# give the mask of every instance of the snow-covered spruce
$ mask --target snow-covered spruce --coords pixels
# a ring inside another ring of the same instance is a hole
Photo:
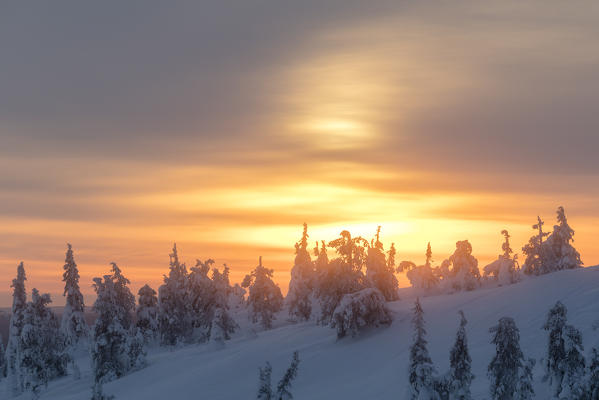
[[[213,270],[212,280],[214,284],[215,293],[214,297],[215,311],[211,322],[210,339],[222,348],[224,341],[231,339],[231,335],[240,327],[229,313],[229,299],[233,289],[230,284],[229,277],[229,269],[225,264],[222,273],[215,267]]]
[[[64,351],[64,338],[60,335],[57,317],[49,310],[48,305],[51,301],[49,294],[40,295],[35,287],[32,291],[32,297],[24,312],[23,326],[19,340],[19,362],[25,389],[31,390],[33,398],[38,398],[41,388],[47,386],[48,382],[52,379],[66,374],[66,368],[69,357]]]
[[[259,322],[265,330],[272,328],[272,323],[275,318],[275,313],[281,310],[283,305],[283,298],[279,286],[272,281],[273,270],[267,268],[262,265],[262,257],[260,257],[258,266],[248,275],[247,274],[242,283],[242,287],[249,288],[249,294],[247,304],[250,310],[250,317],[254,323]]]
[[[314,267],[308,249],[308,242],[307,223],[303,224],[303,232],[301,240],[295,244],[295,260],[293,268],[291,270],[291,278],[288,293],[285,300],[289,314],[293,319],[303,321],[309,320],[312,313],[312,291],[314,280]]]
[[[585,360],[583,355],[582,336],[580,332],[572,326],[567,324],[567,309],[559,300],[549,312],[544,328],[548,333],[548,338],[547,353],[545,359],[545,367],[546,377],[551,387],[552,394],[557,398],[577,398],[581,396],[584,390],[582,383],[585,371]]]
[[[192,336],[192,340],[199,342],[206,342],[210,337],[210,329],[215,310],[215,295],[216,289],[213,282],[208,275],[215,260],[209,259],[202,261],[198,259],[195,266],[191,268],[188,278],[187,295],[191,308],[191,318],[193,331]]]
[[[460,326],[457,333],[455,342],[450,352],[450,370],[448,376],[448,382],[447,387],[449,396],[449,400],[472,400],[470,387],[474,377],[471,371],[471,358],[469,353],[468,344],[465,326],[466,328],[467,321],[462,311],[460,311]]]
[[[593,347],[590,359],[586,380],[586,392],[587,399],[592,400],[599,400],[599,350]]]
[[[185,265],[179,262],[176,244],[173,247],[173,251],[170,255],[170,264],[169,275],[164,277],[164,284],[160,286],[158,299],[159,309],[159,326],[161,339],[161,343],[167,345],[175,345],[185,341],[191,337],[192,329],[191,305],[188,297],[188,273]]]
[[[367,254],[365,262],[366,268],[366,277],[369,286],[376,288],[384,297],[386,301],[394,301],[399,299],[398,292],[398,282],[394,273],[395,271],[394,263],[395,251],[394,244],[388,253],[389,257],[386,258],[382,242],[380,240],[380,233],[381,227],[379,226],[375,237],[371,242]]]
[[[524,356],[521,350],[519,341],[520,337],[519,331],[513,319],[509,317],[504,317],[499,320],[498,324],[489,330],[493,336],[491,343],[495,345],[496,353],[488,367],[488,375],[490,382],[490,395],[492,400],[526,399],[531,397],[532,367],[529,365],[532,361],[525,362]],[[529,369],[525,368],[528,364]]]
[[[0,381],[2,381],[2,379],[6,377],[6,360],[5,349],[2,335],[0,333]]]
[[[278,384],[276,390],[273,390],[271,382],[272,368],[269,362],[266,362],[265,368],[259,368],[259,384],[257,396],[257,400],[292,400],[293,396],[290,390],[292,385],[292,381],[296,378],[298,371],[299,361],[299,355],[297,351],[294,351],[291,364]]]
[[[418,291],[424,294],[432,293],[439,286],[439,277],[435,274],[431,264],[432,258],[432,253],[430,241],[427,246],[427,250],[425,255],[426,259],[425,264],[418,266],[413,261],[402,261],[397,268],[397,272],[400,273],[406,272],[406,276],[409,280],[412,287]]]
[[[428,351],[427,346],[425,324],[423,315],[424,313],[418,297],[414,305],[412,322],[414,329],[413,343],[410,348],[409,383],[410,385],[410,398],[413,400],[439,400],[440,398],[435,388],[436,382],[435,376],[436,370]]]
[[[93,286],[97,294],[97,298],[92,309],[98,314],[92,332],[91,354],[92,370],[95,392],[97,385],[120,377],[133,370],[141,368],[145,365],[145,353],[143,349],[143,336],[134,327],[131,320],[135,305],[134,298],[128,287],[129,282],[122,274],[117,265],[113,263],[112,274],[106,275],[102,278],[94,278]]]
[[[484,276],[485,279],[499,285],[505,285],[514,283],[519,280],[519,274],[516,256],[512,256],[513,251],[511,248],[509,240],[510,236],[507,230],[503,230],[501,232],[505,239],[504,243],[502,245],[502,250],[505,252],[497,257],[499,258],[483,268]]]
[[[392,320],[391,314],[387,307],[385,299],[379,290],[374,288],[367,288],[355,293],[347,294],[342,298],[333,315],[331,326],[337,330],[337,337],[342,338],[349,334],[353,337],[358,335],[360,331],[365,328],[391,324]]]
[[[335,248],[338,257],[329,262],[324,272],[319,274],[318,293],[321,311],[319,322],[325,325],[330,323],[334,312],[344,295],[356,292],[366,287],[365,281],[365,277],[362,271],[366,256],[365,250],[368,245],[367,241],[360,237],[352,237],[348,231],[342,231],[339,238],[330,242],[327,246]]]
[[[522,269],[524,273],[531,275],[540,275],[566,269],[580,268],[583,264],[580,255],[570,242],[574,241],[574,231],[568,224],[564,208],[560,206],[557,210],[557,223],[553,228],[553,232],[550,234],[542,229],[544,223],[539,216],[538,221],[532,228],[538,230],[538,234],[530,238],[529,243],[522,248],[524,254],[526,258]],[[542,240],[547,237],[545,241]]]
[[[456,250],[448,259],[444,261],[441,268],[449,272],[442,277],[443,285],[446,289],[454,291],[467,290],[473,290],[479,287],[480,283],[480,273],[478,267],[478,260],[472,254],[472,245],[466,240],[456,242]]]
[[[24,382],[20,362],[20,355],[21,351],[20,344],[20,337],[24,322],[25,312],[27,305],[27,301],[25,289],[25,284],[26,276],[23,261],[17,266],[17,277],[12,281],[13,295],[13,301],[10,321],[8,342],[6,351],[7,385],[8,394],[14,396],[19,395],[24,389]]]
[[[65,340],[65,344],[68,352],[72,354],[88,347],[89,329],[85,321],[84,314],[84,303],[83,296],[80,290],[79,283],[80,276],[73,256],[73,252],[71,244],[67,244],[68,248],[66,253],[63,277],[65,284],[63,296],[66,296],[66,303],[63,312],[61,321],[60,330]]]
[[[144,342],[147,344],[154,344],[158,339],[159,332],[158,329],[158,300],[156,295],[156,291],[146,284],[138,290],[138,303],[136,311],[136,326],[144,338]]]

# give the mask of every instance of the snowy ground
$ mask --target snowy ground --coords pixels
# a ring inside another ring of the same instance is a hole
[[[299,350],[301,360],[298,377],[292,391],[295,399],[327,400],[406,399],[408,351],[412,335],[410,319],[414,296],[409,289],[404,289],[401,300],[390,305],[395,315],[392,327],[375,330],[354,339],[348,338],[337,342],[334,330],[309,323],[287,324],[283,313],[279,318],[279,326],[272,330],[255,334],[244,333],[227,344],[226,348],[218,350],[209,344],[184,347],[173,351],[161,349],[149,351],[147,368],[105,385],[105,392],[116,396],[116,400],[185,399],[255,399],[258,369],[267,360],[273,364],[273,384],[277,382],[289,364],[293,350]],[[469,321],[467,328],[474,373],[473,394],[475,399],[488,399],[488,383],[485,371],[494,351],[488,330],[502,316],[514,317],[521,333],[521,343],[525,356],[537,359],[535,374],[537,398],[548,399],[542,377],[542,358],[546,342],[546,333],[541,328],[548,310],[559,299],[568,307],[569,321],[582,331],[586,352],[599,343],[599,331],[593,328],[599,320],[599,266],[577,270],[564,271],[526,280],[514,285],[455,294],[426,297],[421,300],[425,313],[431,355],[440,372],[448,370],[448,356],[458,325],[458,310],[463,310]],[[80,400],[89,399],[91,382],[89,368],[82,371],[82,378],[76,381],[69,377],[51,382],[41,399]],[[27,393],[18,399],[30,399]]]

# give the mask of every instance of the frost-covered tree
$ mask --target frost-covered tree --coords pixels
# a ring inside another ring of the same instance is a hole
[[[544,244],[543,239],[550,234],[543,231],[544,222],[538,215],[537,220],[537,224],[532,225],[532,229],[538,230],[538,234],[531,237],[526,245],[522,249],[523,253],[526,257],[522,269],[523,272],[528,275],[540,275],[549,272],[546,268],[546,263],[544,251]]]
[[[257,400],[292,400],[293,396],[290,390],[292,385],[292,381],[297,377],[299,362],[299,355],[297,351],[294,351],[291,363],[284,375],[278,383],[276,390],[273,389],[271,383],[272,368],[269,362],[266,362],[265,368],[259,368],[259,386],[257,396]]]
[[[204,261],[196,260],[196,266],[191,268],[189,276],[188,296],[190,301],[193,332],[193,338],[201,342],[207,341],[210,336],[210,330],[215,311],[215,303],[216,289],[213,280],[209,278],[209,273],[214,262],[211,258]]]
[[[97,298],[93,306],[97,316],[92,332],[91,354],[92,366],[92,371],[94,379],[94,392],[100,390],[98,386],[105,382],[118,378],[133,370],[141,368],[145,365],[145,353],[143,349],[143,335],[132,325],[131,316],[135,306],[134,297],[127,286],[129,282],[122,274],[117,265],[112,263],[112,274],[106,275],[102,278],[94,278],[93,286],[97,294]]]
[[[0,333],[0,382],[5,376],[6,378],[6,357],[4,344],[2,335]]]
[[[366,266],[366,277],[369,285],[377,289],[382,293],[386,301],[395,301],[399,299],[398,292],[398,281],[394,273],[394,265],[386,259],[382,242],[380,240],[380,233],[381,227],[379,226],[375,237],[371,242],[367,254],[365,262]],[[395,252],[393,252],[391,256],[395,257]]]
[[[455,342],[450,352],[450,371],[448,376],[449,396],[449,400],[472,400],[470,389],[471,383],[475,376],[471,372],[471,358],[469,353],[465,325],[466,327],[467,321],[462,311],[459,312],[461,318],[460,322],[460,326],[457,333]]]
[[[548,337],[547,354],[545,358],[545,364],[546,378],[548,379],[553,395],[557,398],[565,398],[578,396],[582,390],[580,383],[584,374],[585,362],[583,354],[582,337],[581,332],[572,326],[567,324],[567,309],[559,300],[549,312],[543,329],[548,331]]]
[[[439,396],[435,389],[435,376],[436,371],[427,347],[425,324],[423,315],[424,313],[418,297],[413,310],[414,315],[412,320],[414,328],[413,342],[410,348],[410,363],[409,370],[410,398],[413,400],[438,400]]]
[[[365,275],[361,272],[365,262],[366,254],[367,241],[360,237],[352,237],[348,231],[343,231],[338,239],[329,242],[328,246],[336,249],[337,257],[329,262],[324,273],[319,274],[319,296],[321,311],[319,322],[326,325],[330,323],[334,312],[344,295],[357,292],[365,287]]]
[[[498,256],[498,259],[483,268],[485,278],[491,280],[500,285],[512,284],[519,280],[519,274],[517,260],[517,256],[512,256],[513,251],[511,248],[509,238],[511,237],[506,229],[501,232],[505,239],[504,243],[502,244],[503,254]]]
[[[144,342],[147,344],[155,343],[158,337],[158,300],[156,295],[156,291],[147,284],[138,290],[138,303],[136,311],[136,326],[144,338]]]
[[[508,317],[503,317],[499,321],[497,325],[489,329],[493,336],[491,343],[495,345],[496,353],[488,367],[488,375],[490,382],[490,391],[491,399],[496,400],[512,400],[517,399],[520,379],[520,372],[523,366],[524,357],[519,344],[520,336],[519,331],[513,319]]]
[[[334,312],[331,324],[332,327],[337,329],[337,338],[345,337],[348,333],[352,336],[357,336],[362,329],[369,327],[377,327],[381,325],[387,325],[391,324],[392,320],[391,314],[387,307],[385,299],[379,290],[374,288],[367,288],[357,292],[345,295],[341,300]]]
[[[446,288],[457,291],[462,290],[472,290],[478,287],[480,283],[480,273],[478,267],[478,261],[472,254],[472,245],[466,240],[464,241],[458,241],[456,244],[456,249],[452,256],[446,261],[449,274],[443,281]]]
[[[25,289],[25,283],[26,277],[23,262],[17,266],[17,277],[12,281],[13,295],[13,301],[11,313],[8,342],[6,352],[7,374],[8,381],[7,386],[9,393],[14,396],[19,395],[24,389],[24,383],[23,376],[21,372],[20,357],[21,350],[20,345],[20,337],[24,322],[25,310],[27,306],[27,301]]]
[[[579,253],[572,245],[574,235],[574,231],[568,224],[564,209],[561,205],[557,210],[557,220],[558,224],[553,226],[553,232],[548,237],[545,243],[545,247],[547,267],[546,268],[549,272],[582,267],[583,263]]]
[[[429,293],[438,287],[439,282],[439,278],[435,273],[431,265],[432,257],[432,252],[430,243],[428,243],[426,254],[425,253],[426,260],[424,265],[417,266],[414,262],[408,261],[402,261],[398,268],[398,272],[405,272],[407,277],[410,281],[412,287],[425,293]]]
[[[260,322],[264,329],[270,329],[272,326],[272,322],[275,318],[274,314],[282,309],[283,299],[280,288],[272,280],[273,274],[273,270],[267,268],[262,265],[262,257],[260,257],[258,266],[248,276],[247,274],[242,283],[242,287],[249,288],[249,294],[247,302],[253,323]]]
[[[295,260],[293,268],[291,270],[291,279],[289,285],[289,290],[286,299],[289,315],[293,318],[299,320],[309,320],[312,312],[312,291],[314,280],[314,266],[307,248],[308,242],[307,224],[304,222],[302,238],[295,245]]]
[[[19,340],[20,353],[19,358],[21,371],[23,375],[25,388],[31,390],[33,398],[38,398],[41,388],[47,386],[49,380],[66,374],[66,368],[69,356],[64,352],[64,340],[59,332],[58,318],[49,310],[48,305],[51,301],[49,294],[40,295],[37,289],[33,289],[31,301],[27,305],[24,313],[23,326]]]
[[[159,309],[159,325],[161,338],[161,342],[166,345],[173,345],[188,340],[192,333],[192,327],[191,304],[189,300],[188,289],[188,276],[187,269],[184,263],[179,262],[176,244],[173,247],[173,251],[170,255],[170,264],[169,275],[164,277],[164,284],[160,286],[158,299]]]
[[[224,344],[224,341],[231,339],[231,335],[240,327],[229,313],[229,296],[233,289],[230,285],[229,276],[229,268],[225,265],[222,273],[216,268],[213,269],[212,282],[213,280],[215,291],[215,299],[214,297],[215,308],[214,315],[211,322],[210,339],[220,345]]]
[[[67,244],[68,248],[66,253],[63,277],[65,284],[63,296],[66,296],[66,303],[63,312],[61,321],[60,330],[65,340],[65,345],[69,348],[69,352],[78,351],[88,347],[88,343],[89,329],[85,321],[84,314],[84,301],[79,285],[79,272],[73,256],[73,252],[71,244]]]

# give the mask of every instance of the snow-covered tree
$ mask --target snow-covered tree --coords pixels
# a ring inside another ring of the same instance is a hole
[[[262,257],[260,257],[258,266],[248,276],[247,274],[242,283],[242,287],[249,288],[249,294],[247,302],[253,323],[260,322],[264,329],[270,329],[272,326],[272,322],[275,318],[274,314],[282,309],[283,299],[279,286],[274,283],[272,279],[274,270],[266,268],[262,265]]]
[[[417,266],[414,262],[408,261],[402,261],[398,268],[398,272],[405,272],[407,277],[410,281],[412,287],[425,293],[429,293],[438,287],[439,281],[439,277],[435,274],[431,265],[432,257],[432,252],[430,243],[428,242],[426,254],[425,253],[426,260],[424,265]]]
[[[579,253],[570,242],[573,242],[574,230],[568,224],[564,209],[561,205],[557,210],[557,220],[558,224],[553,226],[553,232],[548,237],[545,243],[546,261],[548,265],[546,269],[550,272],[568,269],[580,268],[583,264]]]
[[[13,295],[13,301],[10,321],[8,342],[6,352],[7,374],[8,379],[7,386],[11,395],[16,396],[20,394],[24,389],[24,383],[23,376],[21,372],[20,357],[21,350],[20,345],[20,337],[24,322],[25,310],[27,306],[25,287],[26,276],[23,261],[17,266],[17,277],[12,281]]]
[[[87,347],[88,343],[89,329],[85,321],[84,314],[84,301],[79,285],[79,272],[73,256],[73,252],[71,244],[67,244],[68,248],[66,254],[65,260],[63,278],[65,285],[63,296],[66,296],[66,303],[63,312],[61,321],[60,330],[65,340],[65,345],[69,348],[69,352],[79,351]]]
[[[532,225],[532,229],[537,229],[538,234],[531,237],[526,245],[522,249],[523,253],[526,257],[522,269],[523,273],[530,275],[540,275],[549,272],[546,268],[546,263],[544,251],[544,244],[543,239],[550,234],[543,231],[544,220],[543,222],[539,216],[537,218],[537,224]]]
[[[136,326],[144,338],[144,342],[147,344],[154,344],[158,337],[158,300],[156,295],[156,291],[146,284],[138,291],[138,303],[136,311]]]
[[[286,299],[289,315],[293,318],[299,320],[309,320],[312,312],[312,289],[314,281],[314,268],[308,249],[307,251],[308,242],[307,223],[303,224],[303,232],[301,240],[295,244],[295,260],[293,268],[291,270],[291,279],[289,285],[289,290]]]
[[[215,291],[215,300],[214,298],[215,308],[214,315],[211,322],[210,339],[220,345],[223,345],[225,340],[230,340],[231,336],[239,327],[236,322],[229,313],[229,296],[233,289],[230,285],[229,278],[229,268],[225,265],[222,273],[216,268],[213,269],[212,282],[213,280]]]
[[[564,398],[573,397],[579,395],[582,389],[580,384],[584,375],[585,363],[583,354],[582,337],[580,332],[572,326],[567,324],[567,309],[559,300],[549,312],[543,329],[548,331],[548,339],[547,354],[545,358],[545,366],[546,376],[551,386],[551,391],[556,398]]]
[[[299,361],[299,355],[297,351],[294,351],[291,363],[284,375],[278,383],[276,390],[273,389],[271,383],[272,368],[269,362],[266,362],[265,368],[259,368],[259,386],[257,396],[257,400],[292,400],[293,396],[290,390],[292,385],[292,381],[296,378],[298,371]]]
[[[517,256],[512,256],[513,250],[511,249],[509,240],[510,236],[507,230],[502,230],[502,235],[504,236],[505,240],[502,246],[504,253],[498,256],[498,259],[483,268],[485,278],[491,280],[500,285],[512,284],[519,280],[519,274],[517,260]]]
[[[472,245],[466,240],[456,242],[456,249],[452,256],[446,261],[446,267],[449,271],[449,275],[443,279],[443,283],[446,288],[457,291],[462,290],[472,290],[478,287],[480,283],[480,273],[478,267],[478,260],[472,256]]]
[[[599,400],[599,352],[597,348],[593,348],[592,351],[590,361],[588,368],[586,383],[586,399],[591,400]]]
[[[185,264],[179,262],[176,243],[170,256],[170,266],[169,275],[164,277],[164,284],[160,286],[158,299],[159,309],[159,325],[162,343],[166,345],[173,345],[188,340],[192,333],[192,325],[191,306],[188,293],[188,274]]]
[[[198,259],[195,267],[192,267],[189,275],[188,296],[190,301],[193,331],[193,338],[201,342],[207,341],[210,336],[210,329],[215,310],[215,303],[216,289],[213,280],[210,279],[209,273],[214,262],[212,259],[208,259],[203,262]]]
[[[6,378],[6,357],[4,344],[2,335],[0,333],[0,382],[5,376]]]
[[[366,277],[369,285],[379,290],[387,301],[395,301],[399,299],[398,292],[398,281],[394,273],[394,260],[391,264],[386,258],[382,242],[380,240],[380,233],[381,227],[379,226],[375,237],[368,246],[368,250],[365,262],[366,266]],[[393,253],[390,253],[394,259],[395,255],[395,249],[393,245]]]
[[[97,298],[94,304],[93,308],[97,316],[92,332],[92,344],[91,348],[92,370],[95,385],[94,392],[100,389],[96,386],[122,376],[133,370],[138,369],[145,365],[145,353],[143,349],[143,335],[131,324],[131,316],[135,307],[134,297],[127,286],[129,282],[122,274],[117,265],[113,263],[112,274],[106,275],[102,278],[94,278],[93,286],[97,294]]]
[[[504,317],[499,320],[499,324],[489,329],[493,336],[491,343],[495,345],[496,349],[496,353],[488,367],[488,375],[490,382],[490,391],[491,399],[496,400],[512,400],[517,398],[519,386],[521,369],[523,368],[524,357],[519,344],[520,336],[519,331],[513,319],[508,317]]]
[[[381,325],[387,325],[391,324],[392,320],[391,314],[386,305],[385,299],[379,290],[375,288],[367,288],[358,292],[347,294],[343,297],[334,312],[331,324],[332,327],[337,329],[337,337],[341,338],[349,334],[356,336],[363,329],[369,327],[377,327]]]
[[[414,314],[412,320],[414,328],[413,342],[410,348],[410,361],[409,372],[410,394],[412,400],[438,400],[439,396],[435,389],[435,376],[436,371],[433,363],[428,351],[427,346],[425,324],[423,315],[424,313],[418,297],[413,310]]]
[[[459,312],[461,318],[460,322],[460,326],[457,333],[455,342],[450,352],[450,371],[448,377],[449,385],[449,400],[472,400],[470,389],[471,383],[475,376],[471,372],[471,358],[469,353],[465,325],[466,327],[467,321],[462,311]]]
[[[536,363],[534,359],[530,358],[524,362],[520,373],[518,387],[518,391],[517,395],[516,400],[531,400],[535,398],[535,394],[533,386],[533,369]]]
[[[49,310],[48,305],[51,301],[49,294],[40,295],[37,289],[32,289],[32,301],[28,303],[24,313],[23,326],[19,340],[20,353],[19,358],[21,371],[23,375],[25,388],[32,391],[33,398],[38,398],[41,388],[47,386],[49,380],[66,374],[66,368],[69,357],[64,351],[64,340],[59,331],[58,318]]]
[[[329,262],[324,273],[319,273],[319,287],[318,294],[320,302],[321,315],[318,321],[324,324],[329,324],[336,308],[344,295],[356,292],[365,287],[365,277],[362,271],[366,256],[365,248],[368,246],[368,242],[364,239],[360,237],[352,237],[348,231],[343,231],[338,239],[332,241],[327,245],[336,249],[338,257]],[[319,265],[320,259],[316,261]]]

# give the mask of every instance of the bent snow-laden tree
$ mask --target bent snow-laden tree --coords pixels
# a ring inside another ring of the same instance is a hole
[[[413,342],[410,348],[409,383],[410,385],[410,398],[413,400],[440,400],[439,395],[435,389],[436,381],[435,375],[436,370],[429,354],[427,346],[425,325],[423,315],[423,311],[418,297],[413,310],[414,315],[412,321],[414,328]]]
[[[321,310],[321,315],[319,318],[319,322],[325,325],[330,323],[334,312],[344,295],[356,292],[366,287],[365,281],[365,277],[362,271],[365,262],[366,254],[367,241],[360,237],[352,237],[348,231],[342,231],[339,238],[328,243],[328,246],[336,249],[338,257],[330,261],[327,266],[325,272],[319,275],[319,288],[318,293]]]
[[[519,274],[517,260],[517,255],[512,256],[513,250],[511,249],[509,240],[510,236],[507,230],[502,230],[502,235],[504,236],[505,240],[502,246],[504,253],[498,256],[498,259],[483,268],[485,278],[500,285],[512,284],[519,280]]]
[[[303,232],[301,240],[295,244],[295,260],[294,265],[291,271],[291,279],[289,285],[289,290],[286,299],[289,315],[293,318],[299,320],[309,320],[312,313],[312,292],[314,280],[314,267],[308,249],[307,251],[308,242],[307,223],[303,224]]]
[[[49,294],[40,295],[37,289],[33,289],[31,301],[27,305],[24,314],[23,326],[19,341],[19,359],[24,382],[25,388],[31,390],[33,398],[38,399],[41,388],[46,386],[50,380],[66,374],[66,368],[69,357],[64,351],[64,340],[59,331],[59,326],[57,318],[47,306],[51,301]]]
[[[439,282],[439,277],[435,274],[431,265],[432,257],[432,252],[430,243],[428,242],[426,254],[425,253],[426,260],[424,265],[417,266],[414,262],[408,261],[402,261],[399,266],[397,271],[400,273],[405,272],[407,277],[410,281],[412,287],[425,293],[429,293],[435,290],[438,286]]]
[[[144,342],[147,344],[154,344],[158,338],[158,300],[156,295],[156,291],[147,284],[138,290],[138,304],[136,310],[136,326],[144,338]]]
[[[473,290],[480,285],[480,273],[478,267],[478,260],[472,254],[472,245],[466,240],[456,242],[456,249],[451,257],[443,262],[442,268],[449,272],[443,279],[443,284],[445,288],[455,291],[466,290]]]
[[[504,317],[499,320],[498,324],[489,330],[493,335],[491,343],[495,345],[496,353],[488,367],[488,375],[490,382],[490,391],[491,399],[496,400],[511,400],[531,398],[531,394],[532,388],[531,383],[532,377],[531,373],[532,369],[531,365],[534,361],[525,361],[519,342],[520,338],[519,331],[513,319],[508,317]]]
[[[369,327],[377,327],[381,325],[387,325],[391,324],[392,320],[391,314],[387,307],[385,299],[379,290],[374,288],[367,288],[358,292],[344,295],[334,312],[331,324],[332,327],[337,329],[337,338],[345,337],[348,333],[352,336],[357,336],[362,329]]]
[[[276,390],[272,388],[271,380],[272,368],[269,362],[267,362],[265,368],[259,368],[259,387],[257,395],[257,400],[292,400],[293,396],[290,390],[292,385],[292,381],[296,378],[298,371],[299,361],[299,355],[297,351],[294,351],[291,364],[284,375],[278,383]]]
[[[380,233],[381,227],[379,226],[375,237],[369,245],[365,262],[366,268],[366,278],[368,285],[377,289],[384,297],[386,301],[394,301],[399,299],[398,290],[398,281],[394,273],[394,265],[395,249],[393,244],[388,258],[385,257],[385,253],[382,242],[380,240]]]
[[[22,329],[24,324],[25,312],[27,305],[27,300],[25,288],[25,284],[26,276],[23,261],[17,266],[17,277],[12,281],[13,295],[13,301],[10,320],[8,342],[5,356],[8,382],[7,383],[8,392],[15,397],[24,391],[24,381],[20,361],[20,355],[21,351],[20,344],[20,340]]]
[[[266,268],[262,265],[262,257],[260,257],[258,266],[248,276],[247,274],[242,283],[242,287],[249,288],[249,294],[247,304],[250,309],[250,314],[251,318],[254,323],[260,322],[264,329],[270,329],[275,318],[274,314],[282,309],[283,299],[279,286],[274,283],[272,279],[274,270]]]
[[[94,393],[96,397],[101,396],[101,384],[119,378],[131,371],[141,368],[145,365],[145,352],[143,348],[143,337],[132,324],[132,317],[135,307],[134,297],[128,288],[129,280],[124,277],[116,264],[112,263],[112,274],[106,275],[102,278],[94,278],[93,286],[97,294],[97,298],[93,306],[97,316],[92,332],[92,345],[91,349],[92,371],[94,382]]]

